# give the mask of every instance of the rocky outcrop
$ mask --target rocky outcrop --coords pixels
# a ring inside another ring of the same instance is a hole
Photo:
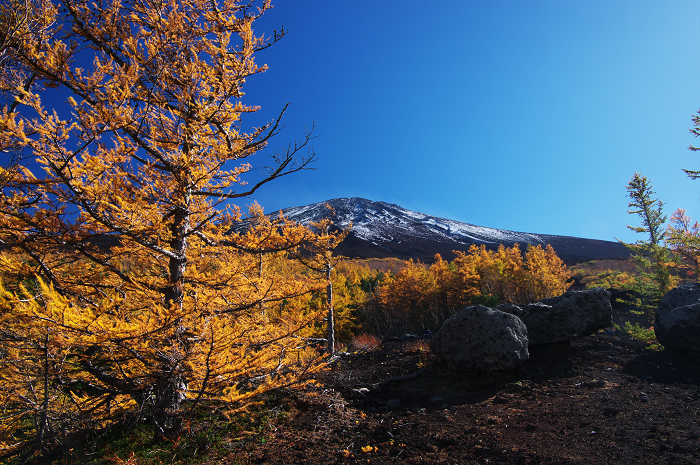
[[[657,339],[666,349],[682,351],[695,358],[700,360],[700,304],[700,283],[685,283],[666,293],[656,311],[654,327]]]
[[[465,308],[447,320],[431,341],[431,350],[452,369],[464,371],[496,371],[513,369],[529,358],[528,346],[569,341],[576,338],[590,335],[612,324],[612,310],[609,292],[601,288],[582,291],[570,291],[561,296],[550,298],[536,303],[524,305],[504,304],[494,309],[479,305]],[[700,296],[697,302],[700,307]]]
[[[441,328],[432,338],[430,344],[431,350],[453,370],[464,371],[480,371],[489,372],[514,369],[528,359],[528,335],[527,328],[519,318],[514,315],[480,305],[465,308],[445,321]]]
[[[560,296],[546,299],[540,302],[524,305],[504,304],[499,306],[495,309],[511,314],[520,318],[527,328],[530,346],[569,341],[576,338],[587,336],[612,324],[612,310],[609,292],[601,287],[583,291],[570,291]]]

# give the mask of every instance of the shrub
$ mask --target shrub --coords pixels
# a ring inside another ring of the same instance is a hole
[[[381,339],[374,335],[367,333],[363,333],[353,337],[352,343],[351,343],[355,350],[373,351],[377,349],[381,343]]]
[[[653,327],[645,328],[638,323],[632,324],[628,321],[624,323],[624,327],[620,329],[628,334],[633,338],[648,344],[647,349],[654,350],[660,350],[663,348],[656,339],[656,335]]]
[[[412,354],[419,355],[419,359],[416,363],[416,366],[422,368],[426,366],[430,361],[434,357],[430,349],[429,340],[421,339],[423,340],[417,340],[405,343],[402,348],[404,353],[408,354]]]
[[[632,288],[634,284],[634,273],[636,269],[635,264],[628,259],[623,260],[599,260],[582,263],[575,265],[571,268],[574,277],[587,289],[595,287],[602,287],[606,289],[614,288],[620,290],[627,290]]]

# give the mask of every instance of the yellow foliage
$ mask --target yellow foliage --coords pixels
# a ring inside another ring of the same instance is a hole
[[[407,332],[421,332],[425,329],[438,329],[444,320],[468,304],[479,303],[493,304],[510,302],[521,303],[532,302],[564,293],[569,287],[571,274],[563,262],[549,245],[544,250],[541,246],[529,247],[523,257],[518,244],[508,248],[502,245],[495,251],[474,245],[467,252],[455,251],[457,256],[453,262],[446,262],[440,255],[436,255],[434,263],[429,267],[409,260],[398,272],[390,274],[383,280],[380,290],[381,303],[387,332],[397,334]]]
[[[207,399],[234,405],[273,388],[303,384],[322,364],[298,336],[319,317],[318,312],[300,310],[296,299],[320,288],[318,279],[289,261],[307,244],[339,241],[337,234],[321,235],[281,217],[267,217],[256,203],[245,216],[231,201],[248,197],[268,182],[306,168],[314,156],[298,157],[311,135],[273,157],[269,171],[247,183],[250,161],[278,131],[281,115],[263,128],[243,131],[241,117],[258,109],[241,103],[243,81],[266,69],[255,64],[253,54],[270,42],[253,34],[252,23],[271,6],[266,0],[256,11],[243,1],[166,0],[161,2],[17,2],[30,20],[14,25],[11,54],[21,67],[32,70],[31,76],[19,74],[14,103],[0,110],[0,147],[23,151],[30,162],[0,173],[4,195],[0,200],[1,286],[0,293],[0,409],[0,453],[12,454],[25,441],[45,452],[61,441],[58,431],[104,426],[128,414],[150,420],[157,438],[177,435],[183,404]],[[59,87],[70,108],[44,109],[47,87]],[[4,68],[3,83],[14,79]]]
[[[456,250],[457,257],[455,263],[465,285],[477,290],[483,295],[496,297],[499,303],[527,303],[562,294],[569,288],[571,273],[549,244],[544,250],[541,246],[529,246],[523,258],[518,243],[508,249],[502,245],[495,251],[487,250],[485,246],[472,245],[468,254]]]

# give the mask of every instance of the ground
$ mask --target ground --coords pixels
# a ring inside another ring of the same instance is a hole
[[[269,424],[265,440],[227,458],[229,462],[280,464],[387,463],[532,464],[700,464],[700,363],[682,354],[646,349],[646,345],[611,327],[596,334],[567,343],[531,348],[530,360],[514,372],[485,375],[453,373],[417,344],[387,343],[372,351],[343,355],[314,390],[294,397],[288,405],[288,413]]]

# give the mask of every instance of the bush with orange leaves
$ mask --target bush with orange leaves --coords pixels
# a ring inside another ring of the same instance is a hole
[[[377,349],[381,344],[381,339],[373,334],[366,333],[362,333],[352,338],[352,346],[355,350],[362,351],[372,351]]]

